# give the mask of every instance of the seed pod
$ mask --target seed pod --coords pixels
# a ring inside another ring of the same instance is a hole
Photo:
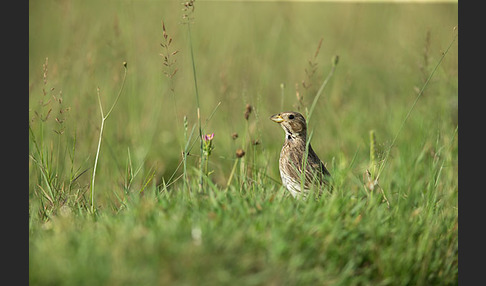
[[[337,66],[339,60],[339,56],[337,55],[335,55],[332,59],[332,64],[333,66]]]
[[[244,116],[246,120],[248,120],[252,110],[252,106],[249,104],[247,104],[245,110]]]
[[[237,149],[236,154],[237,158],[240,158],[244,156],[245,155],[245,151],[241,149]]]

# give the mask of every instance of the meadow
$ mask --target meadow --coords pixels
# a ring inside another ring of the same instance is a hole
[[[458,3],[355,3],[208,1],[88,1],[29,1],[29,282],[36,285],[457,285],[458,273]],[[269,117],[277,112],[296,110],[307,116],[312,146],[332,175],[333,190],[317,199],[295,200],[282,186],[277,164],[285,133]],[[207,134],[215,134],[211,140],[203,140]]]

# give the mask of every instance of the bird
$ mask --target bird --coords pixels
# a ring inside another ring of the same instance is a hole
[[[306,152],[307,128],[306,120],[303,115],[297,112],[289,111],[291,112],[282,112],[271,116],[270,119],[280,125],[285,132],[285,140],[280,153],[279,164],[279,169],[282,182],[284,186],[291,194],[294,198],[301,197],[305,199],[313,185],[319,187],[319,197],[322,193],[322,186],[329,185],[330,174],[318,156],[313,149],[310,143],[308,145],[307,160],[304,160]],[[305,163],[305,169],[304,176],[302,176],[302,171]]]

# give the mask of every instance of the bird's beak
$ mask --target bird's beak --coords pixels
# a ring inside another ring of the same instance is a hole
[[[280,114],[276,114],[272,116],[271,115],[270,119],[275,122],[278,123],[280,123],[284,121],[284,120],[281,116]]]

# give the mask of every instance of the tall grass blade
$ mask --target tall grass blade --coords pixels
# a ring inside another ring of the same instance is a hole
[[[454,28],[454,34],[453,38],[447,48],[442,54],[437,63],[424,84],[417,95],[411,107],[408,111],[392,141],[390,145],[387,149],[383,162],[380,166],[378,173],[375,180],[378,180],[386,165],[387,164],[390,152],[403,128],[406,122],[410,116],[418,101],[422,95],[425,89],[428,85],[431,79],[434,75],[440,65],[447,54],[449,50],[455,41],[457,37],[457,32],[456,34]]]

